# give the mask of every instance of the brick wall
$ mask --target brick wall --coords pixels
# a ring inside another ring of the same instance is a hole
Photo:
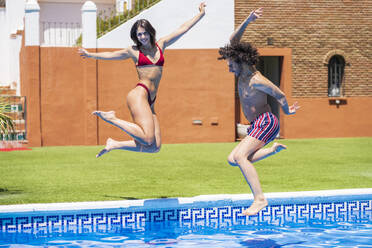
[[[292,68],[293,74],[292,97],[328,97],[328,68],[326,64],[334,51],[343,56],[346,62],[343,92],[344,97],[367,96],[372,96],[372,0],[360,0],[356,1],[348,0],[248,0],[235,0],[235,26],[239,25],[249,14],[252,10],[261,7],[265,8],[263,17],[248,27],[243,37],[243,41],[248,41],[261,48],[265,47],[292,48],[293,53]],[[273,39],[273,45],[268,45],[267,41],[269,37]]]

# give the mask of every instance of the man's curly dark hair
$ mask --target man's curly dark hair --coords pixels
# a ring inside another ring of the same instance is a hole
[[[247,42],[234,42],[232,43],[224,46],[219,49],[219,54],[222,56],[218,58],[219,60],[224,59],[231,59],[239,63],[245,62],[249,65],[256,65],[258,61],[259,55],[256,48],[249,43]]]

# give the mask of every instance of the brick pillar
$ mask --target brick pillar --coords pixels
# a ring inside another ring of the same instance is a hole
[[[28,141],[28,145],[32,147],[37,147],[42,146],[41,108],[41,101],[40,61],[40,50],[39,27],[39,15],[40,9],[36,1],[37,0],[29,0],[25,6],[25,27],[23,43],[20,55],[21,69],[20,67],[21,75],[21,94],[26,96],[26,130],[27,134],[26,138]]]
[[[21,85],[22,83],[21,92],[22,95],[26,96],[26,117],[25,115],[26,123],[26,138],[30,147],[37,147],[42,146],[42,138],[41,115],[41,105],[40,64],[40,46],[26,46],[22,48],[21,57]]]

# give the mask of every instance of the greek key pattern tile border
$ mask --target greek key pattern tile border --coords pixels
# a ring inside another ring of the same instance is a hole
[[[7,232],[16,232],[34,229],[66,229],[80,227],[84,228],[86,227],[113,226],[128,227],[139,226],[149,222],[177,221],[184,225],[192,225],[200,223],[204,223],[223,225],[230,225],[234,223],[245,223],[253,224],[263,222],[280,224],[286,222],[304,223],[309,220],[330,221],[372,221],[372,200],[362,200],[358,201],[331,203],[317,203],[286,205],[270,205],[256,215],[248,217],[242,215],[242,211],[249,206],[231,206],[204,208],[191,208],[155,209],[126,211],[122,209],[114,209],[98,211],[84,211],[71,214],[50,214],[46,213],[42,215],[28,214],[5,217],[0,217],[0,231]]]

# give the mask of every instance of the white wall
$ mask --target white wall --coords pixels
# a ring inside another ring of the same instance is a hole
[[[9,85],[10,81],[9,68],[9,48],[8,50],[9,37],[8,26],[6,16],[6,9],[4,8],[0,8],[0,23],[3,25],[0,25],[0,55],[1,53],[0,60],[0,85]]]
[[[20,84],[19,61],[19,54],[21,47],[22,37],[19,35],[17,35],[17,31],[20,31],[24,29],[23,19],[24,17],[24,12],[25,0],[6,0],[6,8],[0,8],[0,56],[0,85],[11,85],[14,89],[13,84],[14,81],[17,85],[16,87],[18,95],[20,92]]]
[[[25,0],[7,0],[6,3],[7,16],[9,23],[9,28],[12,33],[16,33],[18,29],[19,30],[23,30],[24,26],[23,18],[24,16]]]
[[[16,85],[11,85],[12,87],[13,88],[17,90],[17,95],[20,95],[20,56],[19,54],[21,49],[22,43],[22,35],[18,35],[13,38],[9,44],[10,51],[9,54],[9,79],[11,80],[7,81],[12,84],[12,83],[16,83]]]
[[[198,7],[202,0],[162,0],[162,1],[110,32],[97,40],[97,48],[123,48],[134,44],[130,38],[130,29],[134,22],[139,19],[148,19],[157,31],[157,39],[169,34],[175,30],[186,21],[195,16],[198,12]],[[234,29],[234,0],[210,0],[205,1],[207,5],[206,10],[206,14],[203,19],[179,40],[170,47],[174,49],[198,49],[217,48],[225,45]]]

